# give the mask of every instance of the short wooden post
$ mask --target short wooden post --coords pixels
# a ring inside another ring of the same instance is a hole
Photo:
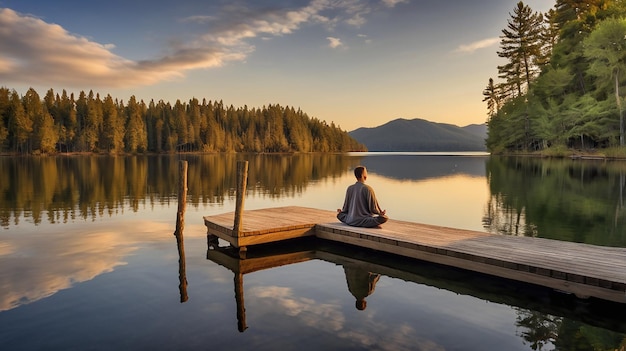
[[[248,161],[237,161],[237,173],[236,206],[235,210],[234,219],[233,234],[238,238],[240,237],[242,225],[243,215],[244,201],[246,189],[248,169]],[[245,253],[247,247],[239,247],[240,255]]]

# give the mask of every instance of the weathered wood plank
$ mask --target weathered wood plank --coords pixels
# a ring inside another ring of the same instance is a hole
[[[240,237],[235,237],[232,230],[233,213],[204,217],[208,232],[230,242],[236,248],[310,235],[418,259],[546,286],[584,296],[591,296],[626,303],[626,248],[615,248],[537,238],[504,236],[475,231],[402,221],[389,220],[382,228],[364,228],[350,227],[337,221],[335,212],[310,208],[292,206],[244,211]]]

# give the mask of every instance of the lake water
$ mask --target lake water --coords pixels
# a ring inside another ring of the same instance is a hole
[[[5,350],[381,350],[614,350],[626,347],[626,309],[624,305],[577,298],[554,291],[319,240],[251,248],[247,260],[241,260],[222,243],[218,249],[209,249],[202,216],[234,211],[236,161],[249,160],[249,178],[245,209],[294,205],[333,210],[342,205],[346,187],[354,182],[352,170],[359,163],[368,167],[368,181],[390,218],[510,235],[524,235],[626,248],[624,193],[626,162],[489,157],[481,154],[368,153],[319,155],[181,155],[169,156],[0,158],[0,349]],[[179,160],[189,161],[187,204],[183,237],[175,238]],[[356,309],[356,296],[366,296],[366,309]]]

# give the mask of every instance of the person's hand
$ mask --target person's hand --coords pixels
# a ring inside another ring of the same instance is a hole
[[[381,214],[384,215],[386,215],[386,210],[382,210]]]
[[[341,209],[337,209],[337,213],[340,213],[341,211]]]

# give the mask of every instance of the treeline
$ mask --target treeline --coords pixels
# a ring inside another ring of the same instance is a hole
[[[507,61],[502,66],[498,66],[499,82],[490,79],[483,93],[489,111],[487,149],[495,154],[499,152],[606,148],[624,145],[624,85],[626,81],[626,2],[617,0],[557,0],[553,8],[544,14],[534,11],[521,1],[515,7],[506,28],[502,30],[499,55]]]
[[[34,89],[29,89],[23,97],[15,91],[2,87],[0,91],[0,152],[48,154],[59,152],[129,153],[206,152],[331,152],[364,151],[365,147],[333,123],[329,125],[324,121],[309,117],[301,109],[271,105],[255,108],[225,106],[222,101],[216,102],[193,99],[186,103],[177,100],[174,105],[163,101],[144,103],[133,96],[125,103],[108,95],[103,99],[92,91],[87,94],[81,91],[77,99],[64,90],[60,96],[50,88],[42,100]]]

